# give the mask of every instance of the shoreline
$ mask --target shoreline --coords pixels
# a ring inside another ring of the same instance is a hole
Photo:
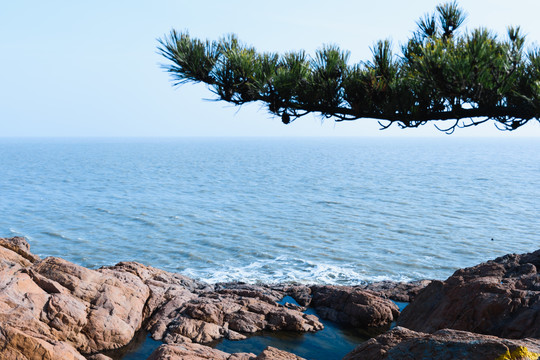
[[[325,327],[322,321],[351,328],[368,339],[346,355],[346,359],[383,359],[395,349],[405,346],[418,347],[418,343],[441,343],[442,339],[475,358],[475,342],[496,348],[488,351],[526,351],[540,355],[540,325],[533,322],[540,321],[540,289],[537,269],[540,265],[540,250],[529,254],[509,255],[469,268],[457,270],[447,281],[421,281],[414,283],[382,282],[361,286],[310,285],[292,284],[254,285],[238,283],[209,284],[134,262],[123,262],[93,270],[53,257],[42,259],[31,253],[26,239],[14,237],[0,240],[0,346],[4,359],[36,359],[36,351],[45,359],[107,360],[111,350],[122,349],[141,331],[147,331],[153,339],[164,342],[147,359],[181,359],[188,355],[195,359],[263,359],[268,358],[301,359],[296,355],[268,346],[257,354],[244,352],[228,353],[206,345],[221,340],[240,342],[269,331],[273,334],[286,333],[320,333]],[[432,348],[434,359],[444,356],[443,349]],[[394,301],[411,302],[405,309],[398,308]],[[471,309],[485,317],[462,315]],[[295,300],[296,304],[282,301],[286,296]],[[527,326],[520,326],[528,319],[537,319]]]

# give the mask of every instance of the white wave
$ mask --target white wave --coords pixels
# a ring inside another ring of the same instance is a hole
[[[231,264],[224,264],[218,269],[200,269],[188,268],[181,272],[185,275],[210,283],[229,282],[262,283],[287,283],[292,282],[306,284],[321,284],[354,285],[363,284],[378,281],[387,280],[407,282],[416,278],[402,274],[392,276],[370,275],[354,266],[346,266],[327,263],[316,263],[312,261],[298,258],[292,258],[282,255],[273,259],[256,261],[244,266],[239,266]]]

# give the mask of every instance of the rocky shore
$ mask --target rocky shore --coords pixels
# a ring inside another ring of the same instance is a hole
[[[127,346],[139,331],[147,331],[154,339],[164,342],[150,355],[149,360],[206,359],[240,360],[257,359],[302,359],[296,355],[269,346],[260,353],[226,353],[207,345],[219,339],[241,340],[250,334],[266,331],[316,332],[323,328],[320,318],[353,327],[372,339],[359,345],[344,359],[538,359],[540,355],[540,277],[537,270],[540,265],[540,250],[530,254],[508,255],[470,268],[458,270],[445,281],[422,281],[410,283],[383,282],[359,286],[286,285],[208,284],[133,262],[122,262],[116,265],[93,270],[53,257],[42,259],[32,253],[25,239],[17,237],[8,239],[0,238],[0,358],[7,360],[78,359],[111,360],[111,350]],[[394,301],[411,302],[401,314]],[[285,296],[291,296],[298,304],[280,303]],[[307,307],[313,308],[319,317],[303,313]]]

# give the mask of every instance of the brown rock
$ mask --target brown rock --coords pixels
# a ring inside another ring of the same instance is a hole
[[[524,359],[536,360],[540,355],[540,340],[535,339],[515,340],[504,339],[496,337],[449,329],[440,330],[432,334],[420,333],[401,327],[397,327],[392,330],[367,341],[345,356],[343,360],[372,360],[395,359],[461,359],[474,360],[497,359]]]
[[[12,329],[11,333],[16,330],[22,333],[26,333],[29,338],[45,338],[49,335],[52,339],[51,330],[44,322],[40,321],[41,313],[48,301],[49,295],[35,283],[27,273],[23,272],[21,266],[16,266],[8,269],[4,268],[0,277],[0,327],[7,329]]]
[[[215,285],[215,291],[220,293],[227,294],[227,293],[247,297],[255,297],[267,302],[272,303],[277,302],[282,299],[284,295],[283,291],[278,290],[273,288],[269,285],[265,285],[247,284],[235,282],[236,283],[220,283]]]
[[[283,291],[288,295],[292,297],[299,305],[304,306],[309,306],[311,302],[311,288],[307,286],[303,285],[289,285],[283,287]]]
[[[391,300],[385,299],[372,292],[358,288],[343,286],[312,286],[312,299],[311,306],[315,308],[318,314],[322,317],[336,322],[353,326],[368,335],[374,335],[379,334],[389,329],[391,324],[399,316],[399,309]]]
[[[147,360],[203,360],[207,359],[212,360],[250,360],[255,358],[254,354],[243,353],[231,354],[211,348],[211,347],[193,343],[184,343],[179,345],[163,345],[156,349]]]
[[[104,267],[101,269],[108,269],[116,271],[122,271],[134,274],[140,278],[150,289],[150,297],[147,302],[145,318],[149,317],[157,310],[169,301],[177,297],[183,297],[188,293],[198,293],[206,291],[211,291],[214,289],[211,285],[191,279],[182,275],[165,271],[138,263],[134,262],[121,262],[112,267]]]
[[[540,265],[540,250],[533,253],[520,255],[507,255],[470,268],[458,270],[444,282],[434,281],[419,293],[414,301],[405,308],[398,321],[398,325],[417,331],[432,332],[445,328],[449,328],[515,339],[529,337],[540,338],[540,276],[537,270]]]
[[[364,289],[373,291],[385,298],[400,302],[412,302],[418,293],[424,288],[431,283],[431,280],[418,280],[420,281],[404,282],[384,281],[376,282],[363,286]]]
[[[30,263],[33,263],[40,260],[38,256],[35,255],[30,252],[30,246],[24,237],[13,237],[11,238],[0,238],[0,247],[10,250],[23,258]]]
[[[113,360],[113,359],[105,355],[101,354],[96,354],[87,357],[87,360]]]
[[[212,348],[204,345],[192,343],[182,343],[184,344],[172,345],[162,345],[152,353],[148,360],[203,360],[207,359],[218,360],[306,360],[288,352],[272,347],[268,347],[257,356],[251,353],[237,353],[231,354],[221,351]]]
[[[246,360],[256,358],[254,354],[228,354],[190,342],[207,342],[224,337],[236,340],[246,338],[240,332],[248,333],[264,330],[276,330],[315,331],[323,327],[316,317],[275,304],[284,294],[267,286],[237,284],[221,285],[214,287],[185,277],[135,263],[120,263],[115,266],[91,270],[58,258],[51,257],[41,260],[30,253],[28,243],[22,238],[0,239],[0,336],[0,358],[8,360],[51,359],[85,359],[79,352],[87,354],[90,359],[108,359],[100,352],[121,347],[129,343],[136,332],[146,320],[155,337],[179,345],[175,347],[162,347],[160,358],[201,358]]]
[[[185,296],[181,300],[173,299],[157,312],[150,321],[149,329],[155,339],[174,340],[177,336],[186,337],[195,342],[204,343],[221,338],[238,339],[245,338],[241,333],[252,333],[263,330],[286,330],[306,332],[319,330],[324,327],[315,316],[304,314],[296,310],[277,304],[267,296],[254,291],[222,289],[218,292],[204,292],[195,297],[191,292],[191,297]]]
[[[28,244],[24,238],[16,237],[14,238],[0,238],[0,275],[2,278],[6,278],[20,269],[28,267],[34,262],[38,260],[39,258],[30,253]]]
[[[251,353],[234,353],[229,356],[228,360],[254,360],[255,358],[255,354]]]
[[[13,328],[3,323],[0,327],[0,357],[4,360],[56,360],[60,359],[65,360],[85,360],[85,358],[81,355],[71,346],[67,343],[44,338],[38,335],[33,336],[20,330]]]
[[[88,312],[88,308],[84,303],[69,295],[55,293],[50,296],[41,313],[40,319],[58,332],[52,331],[60,340],[70,340],[76,343],[83,343],[85,340],[81,332],[88,324],[87,318]]]
[[[51,319],[50,326],[63,334],[53,333],[59,338],[73,342],[80,351],[87,353],[91,353],[109,349],[114,349],[128,344],[141,326],[143,319],[143,310],[150,291],[138,276],[122,271],[115,271],[108,269],[92,270],[73,264],[62,259],[49,257],[32,266],[31,270],[44,277],[57,283],[62,287],[67,290],[65,296],[51,295],[47,305],[44,309],[45,314],[44,318]]]
[[[139,277],[122,271],[102,270],[96,271],[87,269],[58,258],[49,258],[41,260],[29,252],[28,244],[21,238],[0,240],[0,327],[3,331],[4,347],[0,347],[2,359],[17,359],[32,356],[55,359],[70,358],[82,358],[79,353],[94,353],[102,350],[118,348],[128,343],[142,324],[144,307],[149,295],[149,290]],[[38,355],[27,354],[19,349],[10,350],[12,346],[19,346],[21,341],[31,347],[39,347]]]
[[[265,350],[254,359],[259,360],[306,360],[294,354],[272,347],[268,346]]]

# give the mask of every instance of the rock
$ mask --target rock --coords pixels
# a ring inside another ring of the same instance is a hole
[[[398,321],[398,325],[417,331],[430,333],[445,328],[449,328],[514,339],[530,337],[540,338],[540,276],[537,270],[540,266],[540,250],[533,253],[518,255],[507,255],[479,265],[457,271],[445,281],[433,281],[417,295],[416,299],[404,309]]]
[[[139,277],[122,271],[102,270],[90,270],[58,258],[48,258],[41,260],[29,252],[28,244],[21,238],[0,240],[0,327],[3,331],[2,359],[33,358],[33,354],[14,355],[20,350],[9,351],[11,346],[20,346],[18,341],[41,349],[38,357],[55,359],[68,358],[84,359],[80,353],[96,353],[102,350],[119,348],[130,342],[134,334],[142,325],[144,308],[149,295],[149,289]]]
[[[496,359],[537,360],[540,356],[540,340],[536,339],[514,340],[504,339],[492,336],[478,334],[456,330],[446,329],[440,330],[432,334],[417,332],[401,327],[397,327],[392,330],[369,340],[359,346],[342,359],[347,360],[372,360],[395,359],[462,359],[473,360]]]
[[[147,360],[202,360],[206,359],[213,360],[248,360],[255,359],[255,354],[241,353],[231,354],[202,345],[191,343],[184,343],[179,345],[163,345],[156,349]]]
[[[111,267],[103,267],[102,270],[120,271],[130,273],[140,278],[150,290],[150,296],[147,301],[143,316],[146,320],[164,307],[171,307],[185,302],[193,297],[198,293],[208,291],[213,291],[213,286],[205,283],[194,280],[179,274],[168,272],[138,263],[134,262],[121,262]],[[168,306],[167,304],[172,301]]]
[[[311,306],[315,308],[318,314],[323,318],[336,322],[352,326],[369,336],[379,334],[389,329],[392,322],[396,320],[399,314],[399,308],[390,300],[382,298],[375,293],[358,288],[343,286],[311,286],[312,296]]]
[[[271,303],[278,302],[284,297],[285,293],[280,287],[276,288],[270,285],[248,284],[243,283],[239,282],[234,282],[230,283],[219,283],[215,285],[214,291],[218,292],[222,294],[235,294],[239,296],[257,298],[264,301]]]
[[[192,343],[185,343],[177,345],[163,345],[156,349],[147,360],[202,360],[206,359],[219,360],[306,360],[293,354],[273,347],[268,347],[257,356],[251,353],[237,353],[231,354],[221,351],[212,348],[204,345]]]
[[[105,355],[101,354],[96,354],[87,357],[87,360],[113,360],[113,359]]]
[[[42,260],[30,253],[28,243],[22,238],[0,239],[0,336],[0,357],[7,360],[16,359],[84,359],[83,354],[94,360],[108,359],[101,352],[120,348],[128,344],[144,323],[156,338],[178,346],[161,348],[161,358],[181,356],[186,348],[192,358],[255,359],[255,354],[227,354],[191,342],[205,343],[224,337],[235,340],[244,339],[244,334],[265,330],[317,331],[323,327],[316,317],[275,303],[285,294],[268,286],[238,284],[221,284],[214,286],[195,281],[189,278],[132,262],[125,262],[95,270],[88,269],[59,258],[51,257]]]
[[[431,283],[431,280],[418,280],[420,281],[404,282],[384,281],[376,282],[363,286],[364,289],[373,291],[385,298],[400,302],[412,302],[418,293],[424,288]]]
[[[254,359],[259,360],[306,360],[294,354],[272,347],[268,346],[265,350]]]
[[[283,291],[288,295],[292,297],[298,304],[305,307],[310,305],[311,301],[311,288],[307,286],[303,285],[289,285],[283,287]]]
[[[31,263],[35,263],[35,262],[40,260],[39,257],[35,255],[30,252],[30,246],[24,237],[13,237],[11,238],[0,238],[0,247],[2,247],[12,251],[26,260]]]
[[[66,360],[85,360],[85,358],[75,349],[67,343],[44,338],[38,334],[32,335],[3,323],[0,327],[0,353],[1,359],[6,360],[55,360],[59,359]]]
[[[222,338],[226,338],[235,340],[246,338],[242,333],[252,333],[263,330],[277,331],[283,330],[306,332],[321,330],[323,326],[315,316],[305,314],[278,304],[274,301],[274,297],[263,294],[253,290],[222,289],[217,292],[204,292],[195,296],[185,297],[180,300],[173,299],[155,314],[149,323],[149,329],[155,339],[164,339],[168,342],[172,342],[179,336],[189,338],[192,342],[205,343]]]
[[[8,276],[18,270],[29,266],[36,261],[40,259],[39,258],[30,253],[28,244],[24,238],[16,237],[14,238],[0,238],[0,276],[4,277]]]
[[[44,309],[43,319],[54,319],[48,324],[62,333],[54,335],[60,338],[71,342],[84,353],[91,353],[109,349],[114,349],[128,344],[142,324],[144,307],[149,295],[149,289],[138,276],[122,271],[115,271],[108,269],[92,270],[73,264],[62,259],[49,257],[33,265],[31,270],[59,284],[68,291],[63,295],[50,294],[48,302]]]

